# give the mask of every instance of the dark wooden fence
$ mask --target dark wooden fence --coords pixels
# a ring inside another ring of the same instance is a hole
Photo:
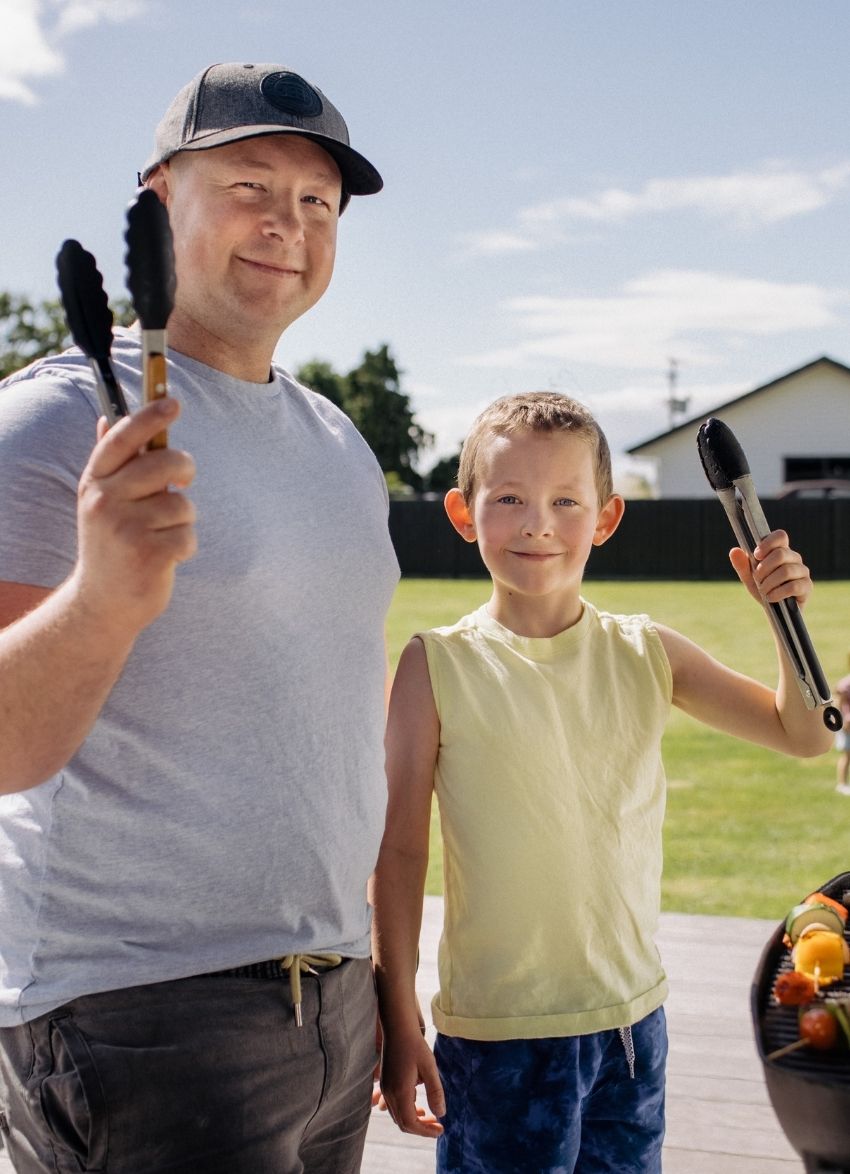
[[[735,540],[723,508],[715,498],[667,500],[630,500],[618,531],[607,544],[593,550],[588,567],[587,578],[692,579],[726,579],[732,574],[727,555]],[[477,577],[485,574],[476,546],[463,542],[448,522],[441,501],[421,500],[391,502],[390,531],[403,574],[412,577]],[[770,526],[788,530],[793,546],[801,552],[815,579],[850,579],[850,500],[765,500],[762,504]]]

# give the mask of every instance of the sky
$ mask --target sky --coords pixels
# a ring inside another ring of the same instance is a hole
[[[635,468],[625,451],[669,427],[671,391],[691,418],[825,354],[850,365],[850,69],[850,4],[845,0],[478,0],[325,0],[320,4],[258,0],[0,0],[0,140],[4,154],[0,199],[0,288],[39,299],[56,297],[54,254],[69,236],[94,253],[110,297],[123,296],[125,211],[160,118],[177,90],[205,66],[217,61],[274,62],[297,71],[325,92],[348,122],[352,145],[375,164],[386,181],[381,195],[353,199],[341,222],[335,277],[323,300],[284,334],[276,358],[291,371],[316,358],[348,371],[367,350],[389,343],[419,423],[436,436],[420,467],[456,451],[474,416],[499,394],[536,389],[561,390],[591,407],[607,433],[621,479]]]

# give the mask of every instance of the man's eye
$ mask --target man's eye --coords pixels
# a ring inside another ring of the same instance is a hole
[[[313,195],[309,195],[304,197],[304,201],[320,206],[329,207],[328,202],[324,200],[317,196]]]
[[[235,186],[242,188],[259,191],[263,190],[262,186],[260,183],[253,181],[241,181]]]

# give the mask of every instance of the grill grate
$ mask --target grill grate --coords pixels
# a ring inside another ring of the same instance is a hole
[[[761,1027],[762,1045],[765,1056],[799,1039],[798,1021],[800,1008],[774,1004],[773,993],[776,981],[780,975],[787,973],[793,969],[788,948],[783,945],[780,936],[770,976],[770,1000],[762,1010]],[[838,1049],[824,1053],[811,1047],[802,1048],[769,1062],[800,1073],[850,1085],[850,1052],[844,1050],[843,1035],[839,1030]],[[846,977],[824,989],[823,1003],[840,999],[850,1001],[850,982]],[[845,927],[845,939],[850,946],[850,935]]]

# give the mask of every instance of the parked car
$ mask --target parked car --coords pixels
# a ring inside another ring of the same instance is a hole
[[[834,479],[816,479],[787,482],[774,494],[777,499],[783,498],[802,499],[846,498],[850,497],[850,480]]]

